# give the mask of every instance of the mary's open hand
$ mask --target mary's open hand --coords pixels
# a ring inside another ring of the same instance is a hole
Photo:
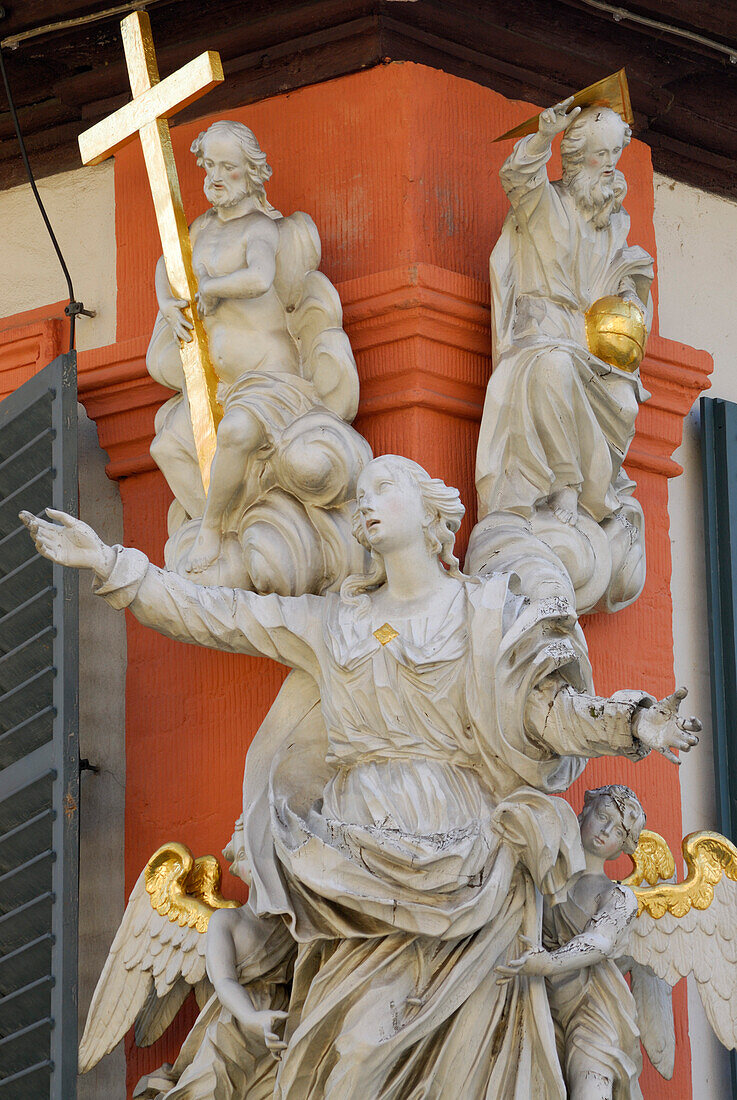
[[[687,695],[687,688],[681,687],[672,694],[652,706],[639,710],[635,717],[633,728],[634,736],[647,748],[660,753],[673,763],[681,764],[674,751],[687,752],[699,742],[698,734],[702,728],[701,722],[695,716],[685,719],[678,714],[680,704]]]
[[[27,528],[40,554],[56,563],[77,568],[89,568],[102,575],[107,575],[115,560],[115,554],[86,523],[59,510],[45,509],[49,520],[45,520],[26,511],[19,513],[19,517]]]

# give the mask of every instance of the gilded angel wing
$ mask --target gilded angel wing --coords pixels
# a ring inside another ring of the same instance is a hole
[[[648,968],[672,986],[689,973],[694,975],[706,1014],[719,1040],[729,1049],[737,1048],[737,849],[730,841],[716,833],[702,832],[688,835],[683,842],[683,852],[688,872],[682,883],[662,883],[649,887],[632,887],[639,904],[638,918],[633,922],[629,951],[635,961]]]
[[[640,834],[636,850],[630,857],[633,864],[633,871],[621,884],[633,887],[638,887],[645,881],[654,886],[661,881],[668,881],[675,873],[675,861],[666,841],[661,835],[651,830],[643,829]]]
[[[237,903],[224,899],[219,891],[221,872],[217,860],[209,855],[195,861],[188,848],[178,843],[171,843],[161,847],[151,858],[136,882],[101,976],[95,989],[79,1051],[79,1072],[85,1073],[114,1048],[135,1022],[137,1045],[151,1045],[170,1024],[193,986],[200,1002],[210,989],[205,970],[205,935],[210,915],[218,908],[235,907]]]

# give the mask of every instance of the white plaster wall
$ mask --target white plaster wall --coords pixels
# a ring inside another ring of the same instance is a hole
[[[737,320],[735,316],[735,252],[737,248],[737,204],[655,175],[655,218],[660,296],[660,331],[662,335],[708,351],[715,357],[710,395],[737,400]],[[672,585],[676,683],[689,686],[688,713],[697,713],[705,724],[701,742],[681,768],[682,801],[684,832],[717,827],[712,747],[709,652],[706,603],[699,410],[697,403],[685,421],[682,445],[673,457],[684,467],[683,475],[669,481],[670,530],[673,562]],[[693,1057],[694,1097],[731,1100],[728,1059],[706,1023],[695,988],[689,988],[689,1015]]]
[[[116,323],[116,265],[113,164],[111,160],[93,168],[84,168],[39,180],[37,186],[67,264],[77,298],[97,313],[94,318],[78,317],[76,325],[76,347],[81,350],[108,345],[115,341]],[[67,284],[29,185],[23,185],[0,192],[0,253],[3,258],[0,268],[0,318],[61,301],[68,297]]]

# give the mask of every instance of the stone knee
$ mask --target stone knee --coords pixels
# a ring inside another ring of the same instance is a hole
[[[175,435],[162,431],[155,435],[150,445],[150,454],[158,466],[164,471],[174,464],[193,463],[192,452],[186,448],[183,442]]]
[[[532,384],[539,395],[548,394],[553,401],[557,398],[569,399],[572,392],[573,376],[576,368],[569,353],[561,349],[551,349],[538,357],[533,364],[531,380]]]
[[[236,408],[226,412],[218,427],[217,434],[217,451],[240,452],[247,455],[258,449],[265,442],[265,436],[262,425],[255,415],[243,408]]]

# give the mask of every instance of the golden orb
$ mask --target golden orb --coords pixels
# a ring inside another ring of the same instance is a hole
[[[612,295],[597,299],[585,313],[586,334],[589,351],[604,362],[621,370],[631,373],[638,368],[644,356],[647,333],[644,312],[634,302]]]

